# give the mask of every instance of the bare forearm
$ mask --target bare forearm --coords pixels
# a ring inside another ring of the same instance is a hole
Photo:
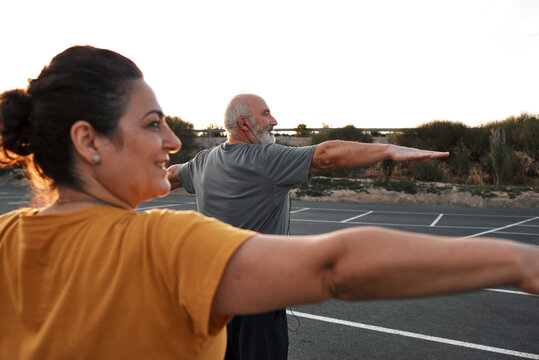
[[[462,240],[372,228],[363,230],[362,238],[358,238],[353,229],[341,232],[343,247],[332,273],[331,291],[334,296],[346,300],[354,300],[380,298],[404,298],[465,291],[503,284],[522,282],[521,245],[500,240],[483,238]],[[535,258],[538,256],[537,249],[526,247],[527,251],[536,251]]]
[[[385,159],[391,159],[395,161],[425,161],[429,159],[446,157],[450,154],[447,152],[441,152],[411,148],[389,144],[384,144],[364,143],[349,141],[326,141],[316,146],[311,165],[310,173],[324,170],[345,168],[364,167],[372,165]]]
[[[388,156],[389,144],[377,144],[335,140],[333,141],[327,141],[318,145],[315,149],[315,154],[313,157],[313,162],[311,168],[312,172],[321,171],[321,170],[360,167],[370,166],[384,159]]]

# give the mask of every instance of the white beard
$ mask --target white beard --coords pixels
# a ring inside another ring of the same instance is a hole
[[[256,137],[259,143],[262,144],[271,144],[275,143],[275,137],[272,133],[271,135],[270,132],[274,128],[271,126],[266,129],[260,129],[259,125],[255,123],[254,124],[254,133],[256,133]]]
[[[275,137],[272,133],[271,135],[268,130],[265,130],[260,133],[259,140],[261,144],[271,144],[275,143]]]

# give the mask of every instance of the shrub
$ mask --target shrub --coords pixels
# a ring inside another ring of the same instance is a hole
[[[471,151],[467,148],[462,140],[460,140],[455,147],[451,150],[450,155],[450,161],[453,167],[453,173],[458,176],[460,176],[468,172],[470,163],[470,159]]]
[[[439,164],[436,160],[429,160],[425,162],[417,162],[409,164],[409,175],[413,180],[426,181],[432,181],[439,182],[444,181],[445,176],[443,171]]]
[[[361,130],[352,125],[349,125],[342,128],[337,128],[322,132],[313,135],[311,139],[311,144],[318,144],[325,141],[330,140],[339,140],[356,141],[368,143],[372,143],[372,137]]]
[[[401,134],[395,134],[395,140],[398,145],[441,151],[446,151],[455,147],[459,140],[466,138],[466,134],[468,130],[467,126],[461,123],[446,121],[434,121],[425,124],[413,129],[405,129]]]
[[[505,130],[498,128],[493,128],[491,131],[490,144],[490,148],[489,157],[495,174],[496,180],[496,186],[499,186],[500,184],[505,170],[510,161],[510,152],[506,142]]]
[[[302,123],[303,124],[298,124],[296,128],[295,127],[296,134],[294,134],[298,137],[306,137],[310,136],[311,132],[307,127],[307,125]]]
[[[391,177],[396,165],[396,162],[390,159],[384,159],[381,163],[381,167],[384,175],[384,179],[386,184],[389,184]]]

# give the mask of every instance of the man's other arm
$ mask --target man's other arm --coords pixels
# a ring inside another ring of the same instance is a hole
[[[389,159],[402,162],[409,161],[425,161],[435,158],[447,157],[450,152],[439,152],[406,147],[389,144],[383,144],[365,143],[349,141],[333,140],[316,145],[309,173],[314,173],[319,171],[345,168],[364,167],[372,165],[385,159]]]
[[[171,185],[171,190],[173,190],[177,188],[182,187],[182,184],[178,177],[178,172],[180,164],[176,164],[171,166],[167,169],[167,177]]]

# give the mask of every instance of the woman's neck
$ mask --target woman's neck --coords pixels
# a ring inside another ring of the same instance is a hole
[[[62,188],[64,189],[59,189],[57,199],[49,205],[39,210],[39,215],[53,214],[58,213],[65,213],[97,206],[103,205],[127,209],[131,209],[131,207],[112,201],[108,201],[103,195],[103,198],[84,191]]]

